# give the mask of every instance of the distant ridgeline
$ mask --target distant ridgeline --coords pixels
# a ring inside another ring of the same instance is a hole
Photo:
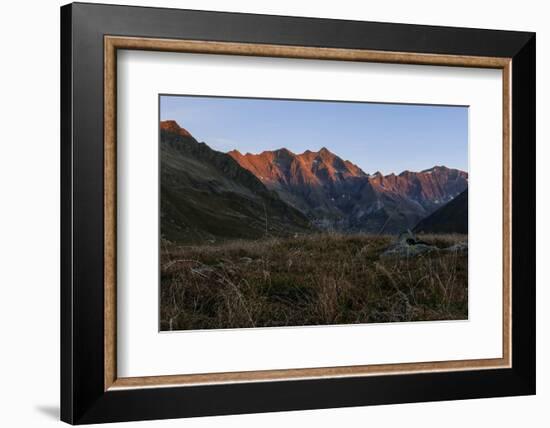
[[[332,230],[381,234],[395,234],[407,229],[431,232],[467,232],[467,199],[468,173],[440,166],[419,172],[405,171],[398,175],[367,174],[351,162],[340,158],[324,147],[317,152],[307,151],[301,154],[295,154],[285,148],[254,154],[242,154],[235,150],[226,154],[213,150],[204,143],[198,142],[174,121],[163,121],[161,125],[161,233],[164,238],[173,241],[196,241],[290,235],[318,230]]]

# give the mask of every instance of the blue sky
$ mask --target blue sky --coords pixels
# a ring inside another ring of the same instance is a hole
[[[242,152],[259,153],[265,150],[274,150],[284,147],[296,153],[301,153],[308,149],[314,151],[325,147],[342,158],[354,162],[366,172],[399,173],[405,170],[418,171],[437,165],[444,165],[468,171],[468,108],[461,106],[439,106],[318,101],[308,101],[162,95],[160,101],[160,120],[174,119],[199,141],[204,142],[214,149],[225,152],[236,149]]]

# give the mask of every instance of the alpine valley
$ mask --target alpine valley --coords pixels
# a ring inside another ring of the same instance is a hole
[[[281,142],[281,149],[253,154],[236,151],[221,152],[196,139],[173,119],[160,122],[160,260],[159,320],[161,331],[300,326],[468,319],[468,174],[459,170],[438,165],[422,171],[405,171],[398,174],[366,173],[352,159],[345,160],[326,148],[294,154],[291,136]]]
[[[206,143],[200,143],[186,130],[173,121],[162,121],[160,126],[161,186],[161,232],[164,239],[175,242],[186,242],[240,238],[251,239],[266,236],[286,236],[318,231],[329,230],[347,233],[396,234],[416,227],[428,231],[463,232],[467,224],[467,201],[468,173],[440,165],[421,171],[404,171],[396,175],[369,174],[349,160],[344,160],[326,148],[297,154],[285,148],[254,154],[243,154],[236,150],[224,153],[213,150]]]

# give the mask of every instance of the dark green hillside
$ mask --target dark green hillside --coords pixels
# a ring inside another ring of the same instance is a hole
[[[281,200],[275,192],[269,190],[250,172],[241,167],[234,159],[227,155],[213,150],[203,143],[199,143],[186,131],[171,121],[161,123],[160,161],[161,179],[161,234],[164,239],[174,242],[201,242],[207,240],[213,241],[231,239],[252,239],[266,236],[283,236],[310,230],[309,222],[304,215]]]

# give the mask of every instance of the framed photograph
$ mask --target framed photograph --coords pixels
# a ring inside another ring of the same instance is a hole
[[[61,190],[62,194],[61,371],[61,420],[77,424],[535,394],[535,37],[534,33],[75,3],[61,8]]]

